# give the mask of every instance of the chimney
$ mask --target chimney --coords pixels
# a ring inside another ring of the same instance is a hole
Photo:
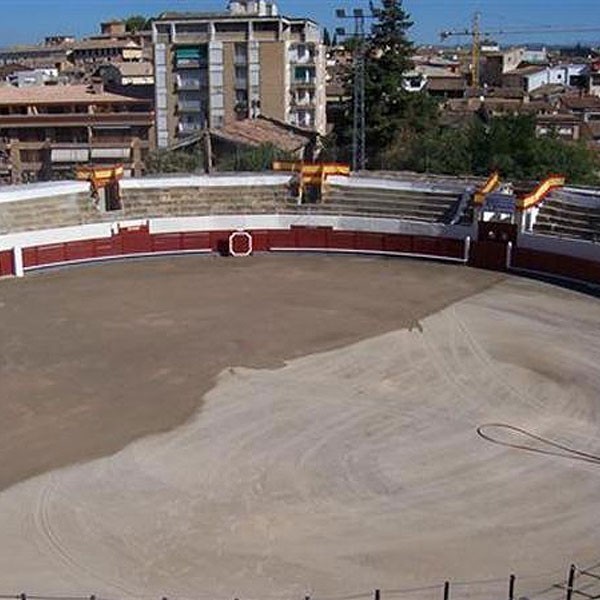
[[[102,77],[94,76],[91,80],[91,84],[89,88],[90,93],[95,94],[102,94],[104,91],[104,81]]]

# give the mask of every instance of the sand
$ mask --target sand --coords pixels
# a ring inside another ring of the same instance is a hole
[[[0,507],[0,593],[98,595],[109,598],[302,598],[305,592],[322,599],[359,595],[381,587],[384,597],[440,598],[443,580],[454,580],[453,597],[506,597],[508,573],[517,573],[517,594],[553,600],[563,593],[548,587],[562,579],[571,560],[583,566],[599,561],[600,465],[564,457],[524,451],[488,442],[477,435],[477,426],[488,423],[511,424],[586,452],[599,454],[600,312],[599,300],[540,283],[440,264],[353,258],[262,257],[246,261],[191,259],[150,261],[54,272],[0,285],[2,451]],[[508,430],[490,429],[501,441],[530,443]],[[431,585],[435,588],[405,595],[400,590]]]

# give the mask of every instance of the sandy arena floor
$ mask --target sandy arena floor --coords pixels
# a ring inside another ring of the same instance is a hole
[[[24,592],[47,595],[99,595],[104,598],[301,599],[306,592],[321,600],[384,589],[384,598],[441,599],[440,588],[406,594],[399,591],[454,580],[453,598],[505,598],[508,573],[517,573],[517,595],[552,600],[564,594],[546,587],[562,579],[571,560],[585,566],[600,561],[600,463],[515,449],[480,438],[477,427],[491,423],[516,426],[588,453],[600,454],[600,300],[543,284],[455,266],[399,260],[274,256],[240,260],[185,258],[105,265],[44,273],[0,283],[0,595]],[[484,432],[498,441],[554,450],[505,427],[486,427]]]

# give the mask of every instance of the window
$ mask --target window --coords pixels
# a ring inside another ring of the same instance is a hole
[[[246,64],[248,61],[248,47],[246,43],[234,43],[234,62],[237,64]]]
[[[247,88],[248,84],[248,72],[247,67],[243,66],[235,66],[235,88]]]
[[[227,22],[221,23],[215,23],[215,31],[218,33],[234,33],[247,34],[247,26],[246,22],[235,23]]]
[[[175,25],[176,33],[181,34],[200,34],[208,32],[208,24],[198,23],[179,23]]]

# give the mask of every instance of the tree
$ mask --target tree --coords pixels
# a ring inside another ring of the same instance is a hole
[[[151,21],[142,15],[132,15],[125,19],[125,23],[126,31],[133,33],[140,31],[149,29]]]
[[[236,146],[229,146],[217,155],[217,166],[220,171],[263,171],[271,169],[274,161],[281,160],[293,160],[294,156],[281,150],[268,143],[254,148],[244,148]]]
[[[392,144],[382,154],[382,167],[391,170],[408,170],[455,175],[471,174],[485,176],[497,169],[503,177],[513,181],[540,180],[554,174],[564,174],[569,182],[583,184],[598,184],[598,158],[584,143],[572,143],[550,136],[540,138],[536,136],[535,117],[525,115],[489,118],[488,122],[476,121],[470,126],[454,129],[439,124],[422,130],[403,128],[396,135]]]
[[[413,47],[407,35],[412,23],[402,4],[402,0],[382,0],[381,7],[377,7],[371,2],[372,13],[375,20],[366,44],[366,81],[365,86],[367,133],[368,145],[385,146],[391,141],[400,124],[399,122],[404,116],[409,95],[403,88],[403,77],[411,67],[411,58]]]
[[[204,158],[202,151],[197,146],[191,151],[183,150],[171,150],[161,149],[150,153],[146,162],[146,168],[148,173],[153,174],[180,173],[191,173],[203,170]]]
[[[382,150],[389,146],[401,127],[407,122],[406,115],[410,105],[414,108],[418,102],[424,102],[424,96],[410,99],[410,94],[403,89],[403,76],[411,67],[412,44],[408,38],[408,31],[413,24],[403,6],[403,0],[381,0],[381,5],[376,6],[372,1],[370,6],[374,20],[371,30],[364,44],[365,66],[366,141],[369,166],[374,166]],[[341,145],[340,156],[346,156],[349,151],[349,141],[352,137],[352,101],[345,108],[344,117],[335,129],[336,137]],[[345,81],[348,96],[352,96],[354,75],[350,69],[346,74]],[[357,39],[351,38],[344,43],[346,48],[356,52]]]

